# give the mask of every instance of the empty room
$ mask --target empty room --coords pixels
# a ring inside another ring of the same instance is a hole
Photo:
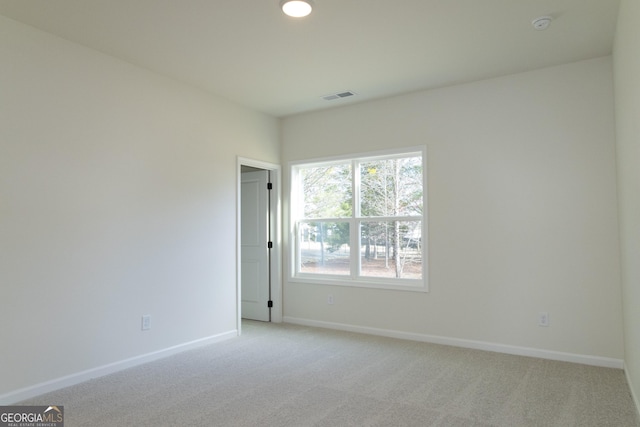
[[[288,2],[279,0],[0,0],[0,426],[55,415],[66,425],[483,426],[640,426],[640,0],[321,0]]]

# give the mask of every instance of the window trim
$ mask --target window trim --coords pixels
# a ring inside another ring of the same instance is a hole
[[[396,149],[311,159],[289,162],[290,201],[289,212],[289,236],[290,248],[288,256],[289,266],[287,276],[289,282],[398,290],[424,292],[429,291],[428,221],[427,146],[415,146]],[[423,207],[421,216],[391,216],[361,217],[358,188],[360,176],[354,169],[352,173],[352,192],[354,199],[351,216],[334,218],[303,218],[302,209],[300,182],[298,178],[298,169],[305,167],[319,167],[349,162],[353,165],[375,160],[384,160],[406,157],[411,154],[422,155],[422,176],[423,192],[422,197]],[[361,267],[360,245],[350,245],[351,271],[349,275],[335,275],[316,273],[306,273],[298,271],[300,252],[298,237],[300,222],[348,222],[350,231],[350,242],[359,242],[360,222],[375,221],[421,221],[422,231],[422,279],[392,278],[382,278],[357,275]]]

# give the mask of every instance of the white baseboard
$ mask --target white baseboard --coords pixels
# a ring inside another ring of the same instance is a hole
[[[567,353],[531,348],[506,345],[487,342],[453,338],[415,333],[344,324],[284,316],[283,321],[287,323],[367,334],[445,345],[481,350],[516,355],[583,364],[602,367],[623,369],[624,365],[623,360],[619,359]]]
[[[638,419],[640,419],[640,401],[639,397],[635,392],[633,386],[634,383],[632,381],[628,370],[625,365],[624,370],[628,386],[629,386],[630,392],[633,400],[635,404]]]
[[[218,342],[238,336],[238,330],[233,330],[223,333],[207,337],[131,358],[94,368],[59,378],[23,388],[9,392],[0,396],[0,405],[9,405],[53,391],[123,370],[132,367],[153,361],[202,346]]]

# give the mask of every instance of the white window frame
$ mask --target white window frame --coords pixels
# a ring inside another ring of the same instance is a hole
[[[427,201],[428,197],[427,184],[427,151],[426,146],[420,146],[391,150],[353,154],[342,156],[298,161],[289,163],[290,180],[289,233],[290,246],[288,280],[292,282],[359,287],[428,292],[428,216]],[[406,217],[401,216],[379,217],[360,217],[360,208],[359,175],[356,170],[352,168],[352,186],[353,202],[352,213],[351,217],[335,218],[302,218],[303,201],[300,181],[298,177],[298,171],[303,168],[318,167],[351,162],[353,168],[358,163],[374,160],[383,160],[409,156],[407,155],[420,155],[422,159],[423,209],[422,215]],[[421,221],[422,229],[422,279],[392,278],[383,278],[359,276],[361,259],[360,254],[361,246],[359,225],[362,220],[391,221]],[[351,274],[347,276],[340,276],[316,273],[307,273],[298,271],[301,251],[300,247],[298,228],[299,221],[322,222],[348,222],[350,233],[350,257]]]

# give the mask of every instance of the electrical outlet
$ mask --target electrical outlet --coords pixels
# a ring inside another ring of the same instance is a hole
[[[151,318],[150,320],[150,315],[143,315],[142,317],[141,328],[143,331],[148,330],[151,328],[151,323],[150,325]]]
[[[334,298],[332,294],[329,294],[327,298],[327,304],[332,305],[334,304]]]
[[[549,325],[549,313],[547,312],[540,312],[539,315],[539,326],[548,327]]]

